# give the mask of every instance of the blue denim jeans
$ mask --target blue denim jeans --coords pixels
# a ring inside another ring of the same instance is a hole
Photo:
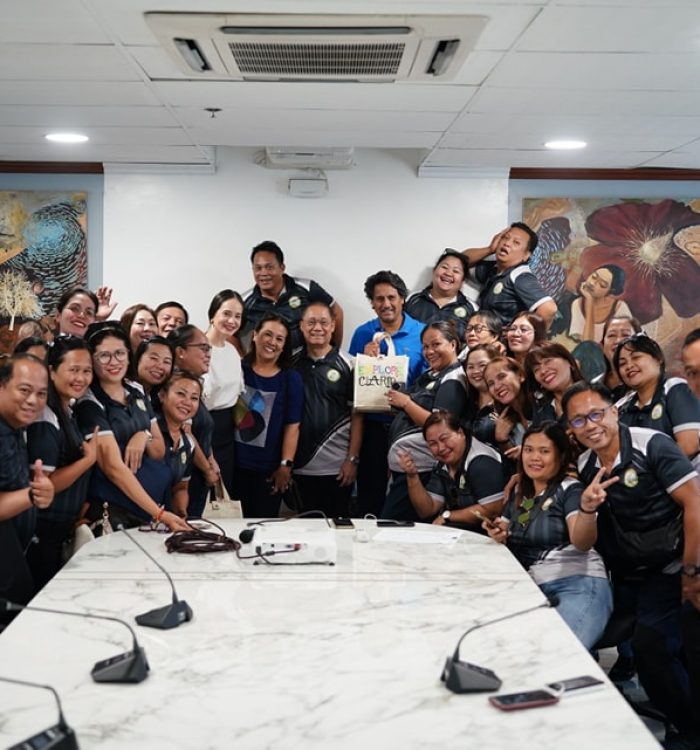
[[[607,579],[584,575],[575,575],[540,584],[540,588],[548,597],[555,593],[559,598],[557,611],[584,646],[590,651],[599,640],[606,626],[612,611],[613,605],[611,585]]]

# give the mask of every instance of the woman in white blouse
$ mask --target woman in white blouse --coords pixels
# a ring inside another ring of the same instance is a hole
[[[234,433],[233,408],[244,388],[240,354],[228,340],[241,328],[243,316],[243,300],[239,293],[229,289],[225,289],[215,295],[210,304],[208,314],[210,324],[205,336],[211,346],[211,358],[209,370],[204,376],[203,400],[214,421],[213,448],[214,457],[221,471],[221,477],[229,496],[235,497],[233,487],[235,442]]]

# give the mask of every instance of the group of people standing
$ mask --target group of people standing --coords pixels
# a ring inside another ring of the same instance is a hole
[[[596,645],[612,612],[623,600],[635,615],[633,645],[637,670],[649,695],[683,732],[697,732],[700,713],[700,488],[692,463],[700,451],[699,336],[686,342],[695,393],[682,378],[667,377],[661,349],[627,313],[604,321],[600,343],[607,367],[592,383],[585,380],[578,362],[565,347],[547,339],[557,308],[527,265],[538,236],[519,222],[496,235],[488,246],[459,252],[447,249],[436,261],[429,286],[411,295],[399,275],[386,269],[368,276],[364,291],[375,316],[352,332],[348,353],[343,351],[343,309],[317,282],[287,275],[283,252],[275,242],[263,242],[250,253],[255,287],[242,294],[227,288],[212,297],[205,331],[189,323],[187,310],[177,301],[132,306],[116,321],[110,290],[67,290],[59,304],[52,344],[30,335],[0,368],[0,547],[2,554],[0,594],[24,602],[56,573],[76,523],[87,522],[97,529],[160,523],[172,531],[187,529],[187,517],[202,515],[211,489],[221,485],[242,504],[244,516],[276,517],[284,497],[299,510],[321,510],[330,516],[363,515],[455,525],[484,533],[507,545],[545,593],[558,595],[560,614],[588,649]],[[408,380],[386,394],[391,414],[360,414],[353,410],[353,355],[379,356],[388,350],[376,334],[390,335],[396,352],[409,358]],[[470,274],[482,284],[478,311],[460,290]]]

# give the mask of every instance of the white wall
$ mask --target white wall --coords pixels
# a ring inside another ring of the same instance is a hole
[[[117,315],[131,303],[144,302],[154,305],[169,298],[181,300],[190,311],[193,323],[205,327],[207,306],[214,293],[228,287],[243,291],[253,285],[249,257],[252,246],[265,239],[275,240],[285,252],[287,271],[293,275],[314,278],[343,305],[346,313],[345,338],[346,346],[355,326],[373,316],[362,290],[365,278],[379,269],[390,269],[400,274],[410,289],[426,281],[426,271],[445,247],[461,248],[484,244],[508,222],[508,185],[506,179],[419,178],[406,153],[360,150],[354,170],[328,172],[329,196],[319,199],[297,199],[286,194],[286,181],[292,173],[257,167],[252,150],[219,149],[219,168],[215,175],[105,174],[104,215],[104,282],[113,287],[120,304]]]

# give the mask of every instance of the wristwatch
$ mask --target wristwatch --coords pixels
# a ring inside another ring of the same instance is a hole
[[[283,467],[292,468],[293,466],[293,461],[290,459],[284,459],[280,461],[280,466]]]
[[[700,576],[700,565],[684,565],[682,568],[683,575],[690,577]]]
[[[441,513],[442,517],[446,523],[448,523],[451,517],[451,510],[446,510]]]
[[[144,432],[146,436],[147,440],[147,443],[150,443],[154,440],[153,435],[151,431],[145,428]]]
[[[355,465],[359,465],[360,461],[359,460],[359,456],[355,455],[350,455],[350,454],[346,456],[346,460]]]

